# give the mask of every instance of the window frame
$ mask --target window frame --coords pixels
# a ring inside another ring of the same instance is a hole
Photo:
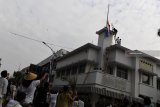
[[[152,75],[145,73],[141,73],[141,83],[148,85],[153,86],[153,75]],[[148,81],[145,82],[143,79],[143,76],[148,76]]]
[[[160,92],[160,79],[157,79],[157,90],[159,90]],[[159,82],[159,86],[158,84]]]
[[[106,73],[112,75],[114,75],[114,68],[112,67],[107,67],[107,69]]]
[[[120,78],[128,80],[129,76],[128,75],[128,69],[120,67],[117,67],[117,71],[116,76]]]
[[[85,73],[86,65],[84,62],[82,65],[81,63],[78,67],[78,74]]]

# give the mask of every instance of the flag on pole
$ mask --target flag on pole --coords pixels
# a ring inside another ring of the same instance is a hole
[[[108,5],[107,18],[106,25],[106,29],[107,27],[105,35],[107,38],[110,34],[110,30],[109,17],[108,19],[109,15],[109,3]]]

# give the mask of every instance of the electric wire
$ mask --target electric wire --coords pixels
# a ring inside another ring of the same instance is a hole
[[[41,43],[43,43],[45,41],[43,41],[36,39],[35,39],[25,36],[24,35],[11,32],[8,32],[16,36],[22,37],[29,40],[35,41]],[[51,43],[45,42],[46,44],[52,45],[58,47],[69,49],[72,49],[73,51],[73,48],[61,46],[62,45],[58,45]]]

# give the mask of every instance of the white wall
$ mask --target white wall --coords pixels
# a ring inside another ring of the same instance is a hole
[[[153,85],[148,85],[141,82],[140,77],[141,76],[139,71],[137,70],[140,68],[139,65],[140,60],[142,60],[142,59],[152,64],[153,64],[153,72],[156,73],[157,73],[156,68],[157,70],[156,65],[157,64],[152,61],[145,58],[139,57],[136,58],[135,74],[135,76],[134,74],[135,78],[134,85],[135,85],[134,94],[135,96],[133,97],[139,97],[139,95],[142,95],[147,96],[152,98],[151,100],[154,102],[158,101],[157,100],[157,94],[156,96],[157,92],[157,84],[156,86],[157,81],[156,76],[153,76]]]
[[[153,86],[149,86],[145,84],[141,83],[139,85],[139,92],[142,96],[143,95],[150,97],[152,101],[156,102],[157,99],[156,92],[155,88]]]
[[[90,48],[88,51],[88,60],[90,60],[98,63],[99,58],[98,57],[98,51],[94,49]]]
[[[96,72],[90,72],[87,74],[88,73],[84,73],[72,76],[71,76],[67,78],[75,78],[76,76],[77,80],[77,84],[81,85],[86,84],[95,84],[96,82]],[[69,83],[65,81],[63,81],[59,78],[55,78],[54,83],[52,84],[57,85],[65,85]]]
[[[130,81],[116,77],[112,76],[108,74],[104,74],[103,72],[97,71],[94,71],[90,72],[88,74],[86,73],[79,74],[77,77],[77,85],[90,85],[95,86],[99,88],[106,88],[108,90],[120,93],[123,94],[121,93],[128,95],[130,94],[131,89],[131,85]],[[57,86],[66,85],[69,83],[65,81],[63,81],[59,78],[57,78],[55,79],[53,84]],[[84,84],[84,80],[86,79],[86,81]],[[75,77],[73,76],[69,78]]]
[[[104,54],[106,50],[106,48],[112,45],[113,45],[113,35],[111,35],[107,37],[105,36],[105,32],[103,32],[103,33],[99,35],[98,40],[98,46],[101,47],[101,51],[99,53],[99,68],[103,68],[102,69],[104,68],[104,63],[103,58],[104,60]]]
[[[118,49],[116,51],[116,59],[114,59],[118,62],[122,62],[121,63],[126,65],[130,67],[133,67],[134,65],[133,57],[128,56],[124,53],[126,52]]]
[[[61,60],[57,62],[57,68],[61,68],[62,67],[70,64],[75,63],[82,60],[88,59],[88,51],[81,51],[83,52],[79,52],[79,53],[66,58]]]
[[[78,62],[82,60],[88,60],[93,61],[98,63],[98,61],[97,56],[98,58],[97,54],[98,56],[98,51],[92,48],[87,49],[89,50],[85,50],[76,54],[73,55],[67,58],[63,59],[59,61],[58,60],[57,67],[58,68],[60,68],[67,65],[71,65],[70,64]]]
[[[101,72],[97,72],[96,84],[99,84],[105,87],[107,87],[115,90],[127,92],[127,93],[131,92],[131,81],[128,81],[128,80],[117,77],[116,77],[113,75],[112,75],[105,73]]]
[[[160,91],[158,89],[156,95],[158,102],[160,102]]]
[[[109,61],[115,61],[116,59],[116,50],[113,50],[109,52]]]

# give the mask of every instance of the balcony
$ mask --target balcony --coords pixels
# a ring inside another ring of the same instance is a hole
[[[94,86],[92,85],[96,86],[95,85],[104,87],[113,89],[119,91],[127,92],[127,93],[131,92],[131,82],[128,80],[117,77],[114,76],[100,71],[101,70],[95,70],[88,73],[84,73],[80,74],[77,75],[77,85],[90,85]],[[57,85],[65,85],[67,84],[66,81],[62,81],[60,78],[56,78],[58,79],[55,79],[54,84]]]
[[[131,92],[131,84],[129,80],[128,82],[128,80],[113,76],[114,75],[106,74],[101,74],[102,76],[101,81],[100,85],[101,84],[107,87],[117,90],[127,92],[129,92],[127,93]]]

